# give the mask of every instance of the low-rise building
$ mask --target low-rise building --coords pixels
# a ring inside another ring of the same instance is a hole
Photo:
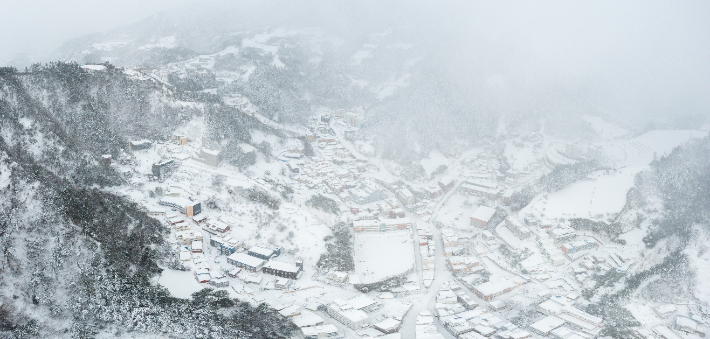
[[[398,191],[397,195],[400,200],[406,205],[410,205],[414,203],[414,196],[408,188],[403,188]]]
[[[496,281],[490,281],[473,287],[473,292],[480,298],[486,301],[489,301],[503,294],[511,291],[521,285],[526,283],[524,279],[516,277],[508,279],[509,278],[502,278]]]
[[[254,246],[250,248],[249,248],[247,252],[250,256],[256,257],[265,260],[269,260],[273,257],[278,256],[279,253],[277,253],[278,249],[270,249],[259,246]]]
[[[326,279],[328,279],[336,283],[346,283],[348,280],[348,275],[346,272],[332,271],[331,271],[326,274]]]
[[[227,257],[227,262],[238,267],[248,271],[257,272],[264,266],[265,260],[241,252],[239,253],[235,253]]]
[[[296,265],[273,260],[270,260],[263,266],[262,271],[264,273],[284,278],[293,279],[297,279],[302,271],[302,262]]]
[[[353,329],[359,329],[368,325],[369,323],[369,318],[368,314],[361,310],[353,308],[350,304],[340,299],[337,299],[327,306],[326,311],[332,318]]]
[[[144,140],[130,141],[131,148],[134,150],[147,149],[151,147],[152,145],[152,143],[148,140],[142,139]]]
[[[439,186],[443,192],[447,192],[452,188],[453,188],[456,182],[453,178],[446,177],[438,181]]]
[[[470,194],[475,195],[482,196],[491,199],[497,199],[500,193],[500,190],[495,182],[483,180],[471,180],[461,184],[460,191]]]
[[[403,230],[412,225],[411,219],[407,218],[399,218],[395,219],[371,220],[359,220],[353,221],[353,228],[355,232],[372,231],[382,231]]]
[[[571,254],[576,253],[580,251],[594,248],[598,246],[598,243],[595,241],[591,241],[587,239],[582,239],[563,244],[561,247],[562,252],[568,255]]]
[[[492,218],[496,211],[495,209],[490,207],[485,206],[481,206],[470,216],[471,224],[472,226],[481,227],[485,227],[490,220]]]
[[[707,333],[707,328],[706,328],[694,320],[688,317],[677,315],[675,318],[674,325],[673,329],[677,331],[682,331],[688,333],[698,333],[701,337],[705,337]]]
[[[203,244],[201,240],[197,241],[192,241],[191,246],[192,253],[203,253]]]
[[[552,331],[560,326],[564,325],[565,321],[555,316],[548,316],[530,325],[531,330],[534,332],[541,335],[546,336]]]
[[[529,237],[531,233],[528,227],[521,222],[517,219],[511,216],[507,216],[505,221],[506,227],[517,236],[521,239],[525,239]]]
[[[658,325],[653,328],[653,331],[659,338],[664,339],[680,339],[682,338],[673,332],[673,331],[666,327],[662,325]]]
[[[509,205],[511,201],[514,194],[514,190],[512,189],[508,189],[506,190],[505,190],[502,196],[504,205]]]
[[[160,205],[167,206],[172,208],[184,214],[188,217],[201,213],[201,203],[185,198],[181,197],[165,196],[159,202]]]
[[[561,226],[559,227],[551,230],[552,236],[552,238],[556,244],[557,243],[567,241],[574,239],[577,235],[576,231],[573,229],[569,227],[565,226]]]
[[[332,338],[341,337],[336,326],[331,324],[316,326],[306,327],[302,327],[301,331],[305,339],[311,339]]]
[[[392,318],[388,318],[384,320],[373,325],[376,329],[386,334],[397,332],[400,328],[401,322]]]
[[[161,181],[164,180],[167,175],[176,169],[178,165],[176,161],[172,159],[161,161],[153,164],[151,170],[153,176]]]
[[[202,228],[206,231],[212,234],[222,234],[226,233],[231,229],[230,225],[224,222],[217,220],[209,220],[204,224]]]
[[[186,136],[177,134],[173,134],[172,139],[177,145],[185,145],[187,144],[189,140]]]

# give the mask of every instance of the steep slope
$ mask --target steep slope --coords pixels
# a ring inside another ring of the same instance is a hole
[[[193,102],[183,109],[151,81],[131,79],[120,70],[110,68],[101,72],[89,72],[73,64],[60,64],[34,68],[31,72],[19,73],[12,69],[0,69],[0,210],[0,333],[1,337],[63,337],[86,338],[102,334],[121,335],[127,332],[140,333],[153,337],[235,337],[269,338],[288,337],[293,329],[280,316],[263,306],[255,308],[230,298],[223,292],[201,291],[190,300],[173,298],[165,289],[150,284],[150,278],[160,272],[162,267],[173,267],[176,263],[163,239],[167,230],[158,221],[147,216],[138,205],[119,196],[103,191],[99,187],[121,184],[123,179],[116,173],[95,161],[100,154],[120,151],[126,144],[127,134],[144,137],[156,135],[188,115],[202,113],[195,108],[205,103]]]

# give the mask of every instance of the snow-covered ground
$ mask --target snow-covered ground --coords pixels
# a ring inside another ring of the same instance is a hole
[[[355,235],[355,271],[359,276],[362,283],[371,283],[380,281],[406,272],[414,267],[414,249],[412,240],[408,231],[392,231],[384,233],[360,233]]]
[[[346,126],[332,122],[334,145],[315,145],[316,157],[301,159],[303,172],[291,173],[284,162],[274,158],[302,145],[299,139],[252,130],[252,145],[242,144],[243,149],[258,153],[257,163],[241,171],[226,163],[214,168],[184,156],[199,149],[205,123],[198,117],[175,130],[191,139],[188,145],[158,144],[149,149],[132,152],[131,166],[115,165],[119,170],[133,172],[132,187],[118,192],[149,207],[157,207],[158,197],[149,197],[148,192],[160,187],[175,193],[190,195],[219,207],[203,207],[205,216],[230,223],[233,227],[227,234],[248,248],[255,245],[281,248],[282,254],[275,260],[292,263],[302,259],[305,272],[285,290],[274,289],[276,277],[259,272],[228,279],[231,287],[225,288],[231,296],[255,304],[265,302],[273,307],[313,308],[339,299],[346,300],[361,295],[351,284],[334,283],[314,267],[326,249],[324,240],[333,234],[331,227],[340,221],[348,222],[357,216],[346,207],[358,206],[350,197],[333,191],[328,183],[358,189],[361,184],[381,187],[373,178],[402,183],[415,190],[437,185],[441,176],[456,179],[454,187],[440,197],[426,198],[424,192],[418,192],[419,204],[405,209],[406,216],[423,230],[353,233],[355,272],[345,272],[365,285],[409,272],[404,285],[412,290],[386,294],[368,293],[381,304],[368,314],[372,323],[388,319],[394,312],[403,323],[399,331],[405,338],[427,333],[446,338],[455,338],[443,326],[443,317],[432,319],[432,327],[422,333],[415,328],[420,312],[427,310],[434,314],[444,306],[435,303],[439,290],[466,283],[460,292],[469,296],[490,314],[507,322],[518,316],[521,309],[532,309],[546,299],[580,307],[591,300],[581,302],[580,293],[597,285],[593,275],[613,270],[634,273],[658,263],[666,252],[649,252],[642,240],[648,229],[647,222],[618,236],[627,243],[624,247],[590,232],[579,232],[576,238],[595,242],[595,247],[565,256],[560,248],[569,240],[552,242],[547,229],[528,224],[532,236],[522,239],[501,222],[486,228],[476,228],[470,225],[470,215],[481,205],[507,209],[501,199],[491,199],[462,192],[459,188],[464,181],[486,180],[496,182],[501,190],[518,188],[537,179],[550,170],[544,165],[545,147],[558,153],[565,151],[566,141],[538,136],[507,139],[503,155],[513,171],[499,174],[500,158],[488,148],[465,149],[448,157],[436,150],[420,161],[427,177],[411,182],[398,177],[401,165],[363,153],[374,154],[378,151],[370,140],[347,141],[342,139]],[[515,216],[522,221],[528,216],[536,220],[548,221],[556,228],[574,217],[610,222],[625,205],[628,190],[633,187],[636,174],[647,168],[650,161],[689,139],[705,136],[706,131],[651,131],[629,140],[623,140],[627,132],[598,118],[588,117],[588,121],[607,141],[602,145],[615,165],[592,173],[586,178],[555,192],[541,194]],[[209,285],[196,283],[194,261],[184,263],[190,271],[165,270],[154,282],[165,286],[173,296],[184,298]],[[258,187],[277,197],[282,197],[276,189],[280,184],[294,189],[290,199],[282,199],[278,211],[235,194],[234,190]],[[485,277],[493,282],[523,279],[524,283],[489,302],[472,293],[476,286],[485,282]],[[181,157],[179,169],[162,183],[142,180],[156,160]],[[653,316],[652,306],[632,301],[625,306],[644,326],[667,325],[668,321]],[[203,231],[205,247],[204,256],[214,272],[226,272],[234,268],[216,248],[209,246],[210,235]],[[399,202],[396,191],[385,190],[389,202],[380,201],[359,207],[381,218],[389,217],[388,209]],[[342,212],[338,215],[306,206],[305,202],[315,194],[326,195],[335,201]],[[710,260],[709,252],[699,244],[688,249],[691,263],[700,273]],[[333,323],[346,338],[364,337],[321,312],[327,323]],[[455,274],[449,261],[451,256],[478,264]],[[298,134],[307,132],[299,126],[286,126],[267,120],[272,127]],[[710,299],[710,289],[700,283],[696,290],[697,298]],[[271,144],[272,156],[265,155],[255,146],[264,142]],[[624,286],[616,285],[599,287],[599,293],[610,293]],[[432,179],[430,174],[442,165],[448,166],[446,171]],[[444,248],[444,234],[450,243],[454,234],[458,243]],[[420,240],[427,232],[432,237],[420,247]],[[193,230],[201,230],[199,226],[188,220]],[[350,155],[335,157],[336,150]],[[259,283],[248,282],[251,277],[260,279]],[[263,37],[257,42],[267,44]],[[687,307],[677,312],[689,312]]]
[[[608,222],[615,217],[615,214],[621,211],[625,205],[627,192],[633,185],[635,176],[641,169],[637,166],[624,168],[607,174],[607,171],[599,171],[592,174],[586,179],[572,184],[558,191],[551,193],[543,193],[538,196],[527,206],[520,211],[520,216],[533,216],[540,220],[583,218]]]

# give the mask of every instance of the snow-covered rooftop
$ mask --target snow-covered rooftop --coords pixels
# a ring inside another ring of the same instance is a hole
[[[486,222],[488,222],[494,214],[495,214],[496,210],[490,207],[484,206],[480,206],[471,216],[472,219],[480,220]]]

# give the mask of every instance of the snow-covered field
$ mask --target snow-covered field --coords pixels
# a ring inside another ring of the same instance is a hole
[[[534,216],[541,220],[545,219],[570,218],[585,218],[593,220],[610,221],[614,215],[622,210],[626,202],[627,191],[633,186],[635,176],[641,168],[637,167],[628,167],[609,174],[604,171],[593,173],[589,178],[572,184],[558,191],[549,194],[545,193],[540,194],[527,206],[520,211],[520,216]]]
[[[414,246],[408,231],[392,231],[381,233],[360,233],[355,235],[355,271],[359,276],[362,283],[371,283],[383,280],[383,279],[401,274],[413,268],[415,260],[414,255]]]
[[[197,282],[192,271],[181,271],[169,269],[164,269],[157,281],[157,283],[167,288],[170,292],[172,296],[179,298],[190,298],[192,293],[199,291],[209,285],[205,284],[201,284]]]

